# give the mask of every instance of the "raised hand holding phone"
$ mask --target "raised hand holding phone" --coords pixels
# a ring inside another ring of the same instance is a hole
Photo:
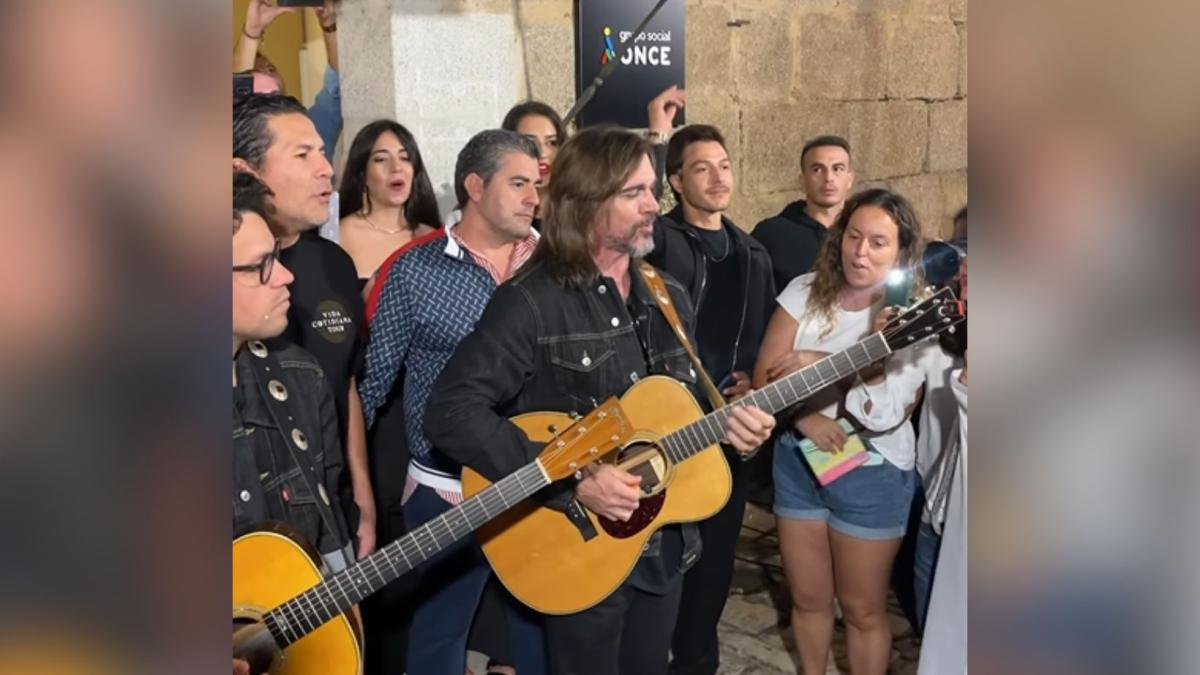
[[[717,386],[722,395],[729,401],[733,401],[747,394],[751,389],[751,380],[749,374],[741,371],[735,371],[727,375]]]
[[[911,290],[912,282],[908,271],[897,267],[891,271],[887,277],[885,295],[885,307],[906,307],[911,301]]]

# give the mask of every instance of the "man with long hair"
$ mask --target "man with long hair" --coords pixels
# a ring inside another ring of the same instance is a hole
[[[700,397],[687,355],[649,288],[635,271],[640,259],[652,250],[657,204],[651,149],[644,139],[620,128],[590,128],[569,139],[557,156],[542,223],[542,239],[525,269],[496,290],[474,330],[459,346],[434,387],[424,424],[429,437],[440,451],[495,482],[536,458],[540,449],[507,417],[538,410],[586,413],[608,397],[621,395],[642,377],[655,374],[679,378]],[[609,597],[581,613],[545,617],[551,671],[582,675],[665,674],[670,641],[682,591],[682,570],[695,561],[700,543],[695,526],[667,526],[652,536],[629,578]],[[582,479],[553,485],[545,499],[549,508],[577,512],[582,507],[608,519],[627,521],[639,506],[640,478],[609,464],[587,469]],[[768,438],[775,420],[757,407],[738,407],[729,418],[725,439],[740,452],[750,452]],[[664,275],[670,299],[689,333],[694,315],[686,289]]]

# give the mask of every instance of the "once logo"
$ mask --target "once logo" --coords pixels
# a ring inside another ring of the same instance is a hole
[[[604,26],[603,31],[603,36],[604,48],[601,55],[600,62],[603,66],[607,64],[615,57],[615,49],[612,37],[612,30],[610,26]]]
[[[667,30],[659,32],[642,32],[635,37],[633,46],[622,55],[621,60],[622,65],[638,65],[671,66],[671,30]],[[623,45],[633,36],[631,31],[621,31],[618,37]],[[606,40],[611,40],[608,36],[610,29],[606,26]],[[642,44],[644,43],[669,43],[667,44]]]

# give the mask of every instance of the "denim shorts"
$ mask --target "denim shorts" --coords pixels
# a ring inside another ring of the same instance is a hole
[[[915,469],[901,470],[886,460],[875,466],[861,465],[825,486],[819,484],[799,447],[800,438],[792,430],[779,435],[774,451],[773,474],[775,488],[774,513],[780,517],[798,520],[817,520],[827,522],[830,527],[846,535],[862,539],[879,540],[902,538],[905,533],[917,482]]]

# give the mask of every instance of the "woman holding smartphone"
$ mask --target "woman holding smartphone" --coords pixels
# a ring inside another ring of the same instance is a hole
[[[834,595],[845,614],[851,672],[858,675],[886,673],[891,655],[891,634],[885,613],[891,568],[905,531],[915,487],[913,430],[907,418],[891,420],[899,399],[891,375],[914,358],[911,349],[900,352],[855,380],[837,384],[807,400],[791,427],[778,437],[774,453],[775,511],[783,561],[793,603],[792,626],[805,675],[824,674],[834,626]],[[821,249],[813,272],[795,278],[779,296],[754,372],[755,389],[850,346],[879,328],[896,312],[884,305],[888,274],[918,264],[923,242],[917,220],[909,201],[894,192],[880,189],[865,191],[849,199]],[[798,446],[805,437],[827,452],[838,452],[849,440],[837,418],[847,415],[856,420],[871,459],[825,486],[819,485]],[[888,424],[875,423],[885,416]],[[911,393],[914,401],[919,382]]]

